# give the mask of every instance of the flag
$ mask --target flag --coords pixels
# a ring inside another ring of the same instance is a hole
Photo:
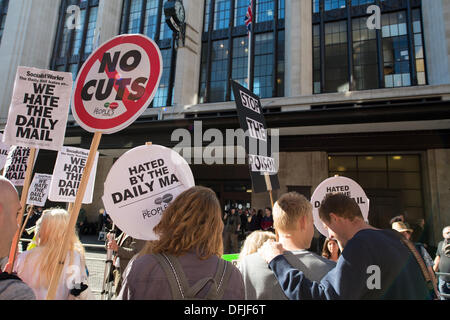
[[[245,23],[247,27],[248,31],[249,34],[251,31],[253,17],[252,10],[252,0],[250,0],[250,3],[247,9],[247,12],[245,16]]]

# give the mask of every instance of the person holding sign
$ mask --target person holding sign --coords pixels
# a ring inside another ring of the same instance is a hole
[[[45,211],[38,222],[40,226],[37,236],[37,247],[29,251],[20,254],[17,259],[15,267],[17,273],[33,290],[38,300],[43,300],[46,298],[48,289],[50,284],[51,276],[59,262],[57,258],[59,246],[63,238],[66,227],[69,221],[69,215],[64,209],[51,209]],[[84,254],[84,249],[73,229],[70,236],[70,245],[66,256],[63,274],[59,283],[55,300],[67,300],[74,296],[79,296],[83,289],[86,289],[87,279]]]
[[[329,193],[320,205],[319,214],[329,233],[331,238],[336,238],[343,250],[335,268],[330,271],[320,282],[310,281],[303,272],[293,267],[283,255],[285,250],[280,243],[272,243],[266,242],[259,252],[276,276],[287,297],[292,300],[316,299],[327,300],[341,299],[348,300],[370,299],[403,300],[411,299],[415,300],[432,299],[431,291],[424,280],[424,276],[418,262],[408,246],[401,241],[403,237],[395,231],[376,229],[365,222],[361,210],[356,201],[346,195]]]
[[[195,298],[208,299],[244,300],[244,287],[241,274],[237,268],[230,263],[221,259],[223,253],[221,207],[215,193],[211,189],[203,187],[192,187],[179,195],[166,209],[159,224],[154,228],[155,233],[159,236],[159,240],[153,241],[147,244],[137,258],[130,262],[125,272],[122,290],[117,299],[122,300],[154,300],[191,299]],[[181,279],[178,285],[176,279]]]
[[[9,275],[6,273],[2,273],[8,260],[8,256],[13,238],[18,229],[17,214],[21,207],[17,191],[11,182],[5,178],[0,176],[0,251],[0,300],[35,300],[35,296],[31,288],[14,275]]]
[[[310,246],[314,233],[312,210],[312,206],[308,200],[303,196],[295,192],[291,192],[284,195],[276,202],[273,211],[274,224],[278,234],[279,240],[288,251],[284,255],[287,260],[294,266],[307,274],[309,278],[319,281],[326,274],[335,267],[335,263],[321,257],[314,253],[307,251]],[[286,300],[287,298],[279,284],[273,272],[268,268],[266,263],[257,252],[243,259],[240,265],[240,269],[243,276],[245,287],[247,300]]]

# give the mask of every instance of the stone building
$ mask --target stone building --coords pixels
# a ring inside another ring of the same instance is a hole
[[[5,125],[17,66],[26,66],[73,72],[74,77],[95,46],[119,34],[142,33],[155,40],[161,50],[164,62],[164,71],[156,97],[142,116],[132,125],[119,133],[102,138],[93,204],[85,207],[93,222],[102,203],[103,183],[113,162],[128,149],[148,142],[173,147],[179,145],[179,138],[172,135],[175,129],[185,129],[192,133],[201,126],[201,134],[212,128],[222,132],[239,127],[229,78],[251,87],[261,98],[269,128],[279,130],[279,176],[281,189],[274,191],[275,199],[287,191],[299,191],[309,198],[320,181],[336,174],[352,178],[364,188],[371,201],[369,220],[375,227],[386,228],[392,216],[405,213],[412,226],[425,222],[424,240],[434,246],[440,239],[443,226],[450,225],[450,19],[450,0],[256,0],[253,9],[255,34],[250,62],[254,77],[248,81],[248,37],[244,19],[249,0],[184,0],[186,15],[186,43],[177,45],[165,21],[162,0],[1,0],[0,8],[0,128]],[[262,209],[270,204],[268,194],[253,194],[247,165],[238,158],[234,164],[210,164],[203,156],[203,149],[196,145],[190,159],[197,184],[208,186],[216,191],[223,206],[240,204]],[[80,128],[70,115],[64,144],[88,149],[93,136]],[[39,156],[36,171],[51,173],[56,153],[42,151]],[[74,13],[72,4],[80,8],[79,25],[69,28]],[[231,144],[224,148],[224,154],[240,149]],[[206,134],[202,140],[204,148],[211,143]]]

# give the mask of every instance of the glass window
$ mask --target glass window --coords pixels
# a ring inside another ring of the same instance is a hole
[[[263,34],[257,34],[255,38],[255,55],[254,88],[253,92],[261,98],[271,97],[272,95],[273,59],[273,33],[265,33]]]
[[[356,90],[363,90],[378,88],[378,72],[377,53],[376,30],[371,30],[367,28],[367,18],[357,18],[352,20],[353,51],[353,65],[354,85]]]
[[[146,6],[146,10],[144,26],[144,31],[143,33],[153,39],[156,32],[156,30],[158,19],[158,12],[159,0],[147,0]],[[164,20],[166,19],[161,19]]]
[[[313,1],[312,5],[313,11],[313,13],[319,13],[320,9],[320,0],[311,0]]]
[[[5,30],[5,25],[8,8],[9,4],[9,0],[0,0],[0,44],[2,39],[4,28]]]
[[[409,86],[411,85],[410,62],[409,49],[406,23],[406,14],[403,10],[399,12],[391,13],[382,15],[382,26],[383,48],[384,69],[385,87],[396,87]]]
[[[351,171],[356,170],[357,166],[356,164],[358,159],[354,156],[330,156],[329,159],[329,170],[332,171],[340,172]]]
[[[170,88],[169,83],[170,78],[171,60],[171,55],[172,49],[165,49],[160,51],[163,59],[163,73],[160,81],[159,88],[155,95],[153,102],[153,107],[161,107],[166,106],[169,88]]]
[[[248,88],[248,37],[244,36],[245,37],[233,38],[233,52],[232,73],[232,79],[236,81],[242,85]]]
[[[257,13],[256,18],[256,22],[271,21],[274,19],[274,1],[272,0],[260,0],[256,1],[256,9]]]
[[[320,53],[320,25],[314,25],[313,28],[313,92],[316,93],[320,93],[321,91],[321,69],[320,58],[321,60]]]
[[[329,177],[336,175],[347,177],[352,179],[362,187],[370,198],[371,193],[380,195],[383,199],[383,194],[388,194],[392,197],[392,192],[386,192],[384,191],[395,190],[399,196],[398,200],[407,213],[407,219],[411,220],[423,218],[423,202],[420,159],[420,155],[367,155],[349,156],[329,155]],[[377,199],[371,199],[375,204]]]
[[[163,1],[157,0],[124,0],[122,19],[122,25],[126,25],[122,30],[123,33],[139,33],[142,28],[144,34],[150,38],[154,39],[160,49],[163,60],[163,71],[158,90],[152,102],[152,107],[163,107],[172,104],[173,98],[173,83],[170,83],[170,75],[173,67],[172,62],[172,31],[166,23],[163,9],[158,6],[163,5]],[[159,23],[159,34],[157,34],[157,27]],[[169,98],[169,93],[172,98],[171,101],[167,101]],[[160,10],[162,16],[157,16]],[[144,14],[141,13],[144,8]],[[128,11],[129,13],[127,18]]]
[[[376,1],[374,0],[351,0],[351,5],[354,6],[364,5],[366,4],[373,3]]]
[[[98,9],[98,1],[89,0],[77,1],[66,1],[61,2],[64,14],[64,18],[58,26],[57,39],[55,51],[57,55],[52,57],[52,68],[55,70],[72,72],[74,81],[82,64],[93,50],[95,33],[97,23]],[[70,29],[66,26],[67,19],[72,16],[72,12],[67,13],[67,8],[74,4],[80,6],[80,22],[74,28]]]
[[[229,27],[230,11],[230,1],[228,0],[216,0],[215,2],[214,17],[214,30],[225,29]]]
[[[325,11],[333,10],[336,9],[345,8],[346,6],[346,0],[324,0],[324,5]]]
[[[420,9],[414,9],[412,12],[412,16],[414,39],[414,50],[416,67],[417,79],[417,85],[426,85],[426,76],[424,52],[423,39],[421,18],[421,14]]]
[[[386,156],[375,156],[369,155],[371,156],[358,156],[358,170],[375,171],[386,171],[387,169],[387,165]]]
[[[199,103],[224,101],[228,99],[234,99],[233,95],[228,84],[230,78],[248,87],[248,63],[249,59],[248,38],[248,31],[245,27],[245,17],[251,0],[215,0],[213,8],[210,7],[212,0],[205,0],[205,19],[213,15],[213,30],[218,32],[209,32],[208,28],[209,20],[204,22],[199,93]],[[255,46],[252,50],[254,75],[253,80],[253,91],[261,97],[270,97],[284,94],[284,22],[285,0],[259,0],[254,3],[256,7],[254,23],[260,27],[254,33]],[[278,24],[264,23],[273,21],[278,4]],[[230,22],[233,29],[231,39],[227,38]],[[274,53],[277,53],[276,65],[274,65]],[[235,20],[229,21],[233,13]],[[211,52],[209,58],[207,52]]]
[[[248,0],[235,0],[235,5],[234,22],[234,26],[246,25],[245,24],[245,18],[248,8],[250,1]]]
[[[130,3],[130,13],[128,23],[128,32],[126,33],[139,33],[140,31],[141,12],[142,8],[142,1],[144,0],[131,0]]]
[[[209,27],[210,15],[210,10],[211,0],[205,0],[204,17],[204,27],[203,32],[207,32]]]
[[[346,21],[338,21],[338,22],[325,23],[325,92],[345,92],[349,90],[348,67],[347,32],[347,26]]]
[[[214,41],[212,47],[211,77],[210,88],[210,102],[216,102],[225,101],[226,95],[226,90],[223,89],[227,87],[227,71],[228,53],[229,55],[228,46],[228,40],[220,40],[218,41]]]

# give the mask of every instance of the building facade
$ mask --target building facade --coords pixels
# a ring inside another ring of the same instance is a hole
[[[253,194],[248,167],[234,140],[227,142],[219,154],[237,153],[233,163],[211,163],[205,148],[213,141],[209,132],[221,132],[225,138],[226,130],[239,128],[234,100],[229,79],[237,81],[261,97],[268,127],[279,130],[279,177],[281,189],[273,191],[275,199],[287,191],[298,191],[309,197],[321,181],[336,174],[352,178],[364,188],[370,200],[369,222],[377,227],[386,228],[391,217],[404,213],[412,225],[426,224],[422,240],[434,245],[440,240],[442,227],[450,224],[450,22],[446,17],[450,14],[450,0],[253,0],[253,55],[248,59],[249,40],[244,20],[249,0],[183,0],[186,11],[186,36],[184,45],[178,43],[165,21],[162,0],[2,0],[0,4],[0,96],[0,129],[6,123],[17,65],[72,72],[75,78],[83,63],[97,46],[119,34],[142,33],[155,40],[162,52],[164,70],[157,94],[142,116],[132,125],[119,133],[102,138],[93,204],[85,207],[93,222],[102,206],[103,183],[114,161],[127,150],[149,142],[191,151],[183,154],[191,163],[197,184],[212,187],[217,193],[223,206],[240,204],[260,208],[270,205],[268,194]],[[92,136],[80,128],[70,115],[66,135],[65,145],[89,148]],[[34,171],[51,173],[57,153],[42,151]],[[192,142],[198,136],[203,145],[191,147],[174,132],[177,128],[192,133]],[[249,62],[253,77],[248,79],[247,71]]]

